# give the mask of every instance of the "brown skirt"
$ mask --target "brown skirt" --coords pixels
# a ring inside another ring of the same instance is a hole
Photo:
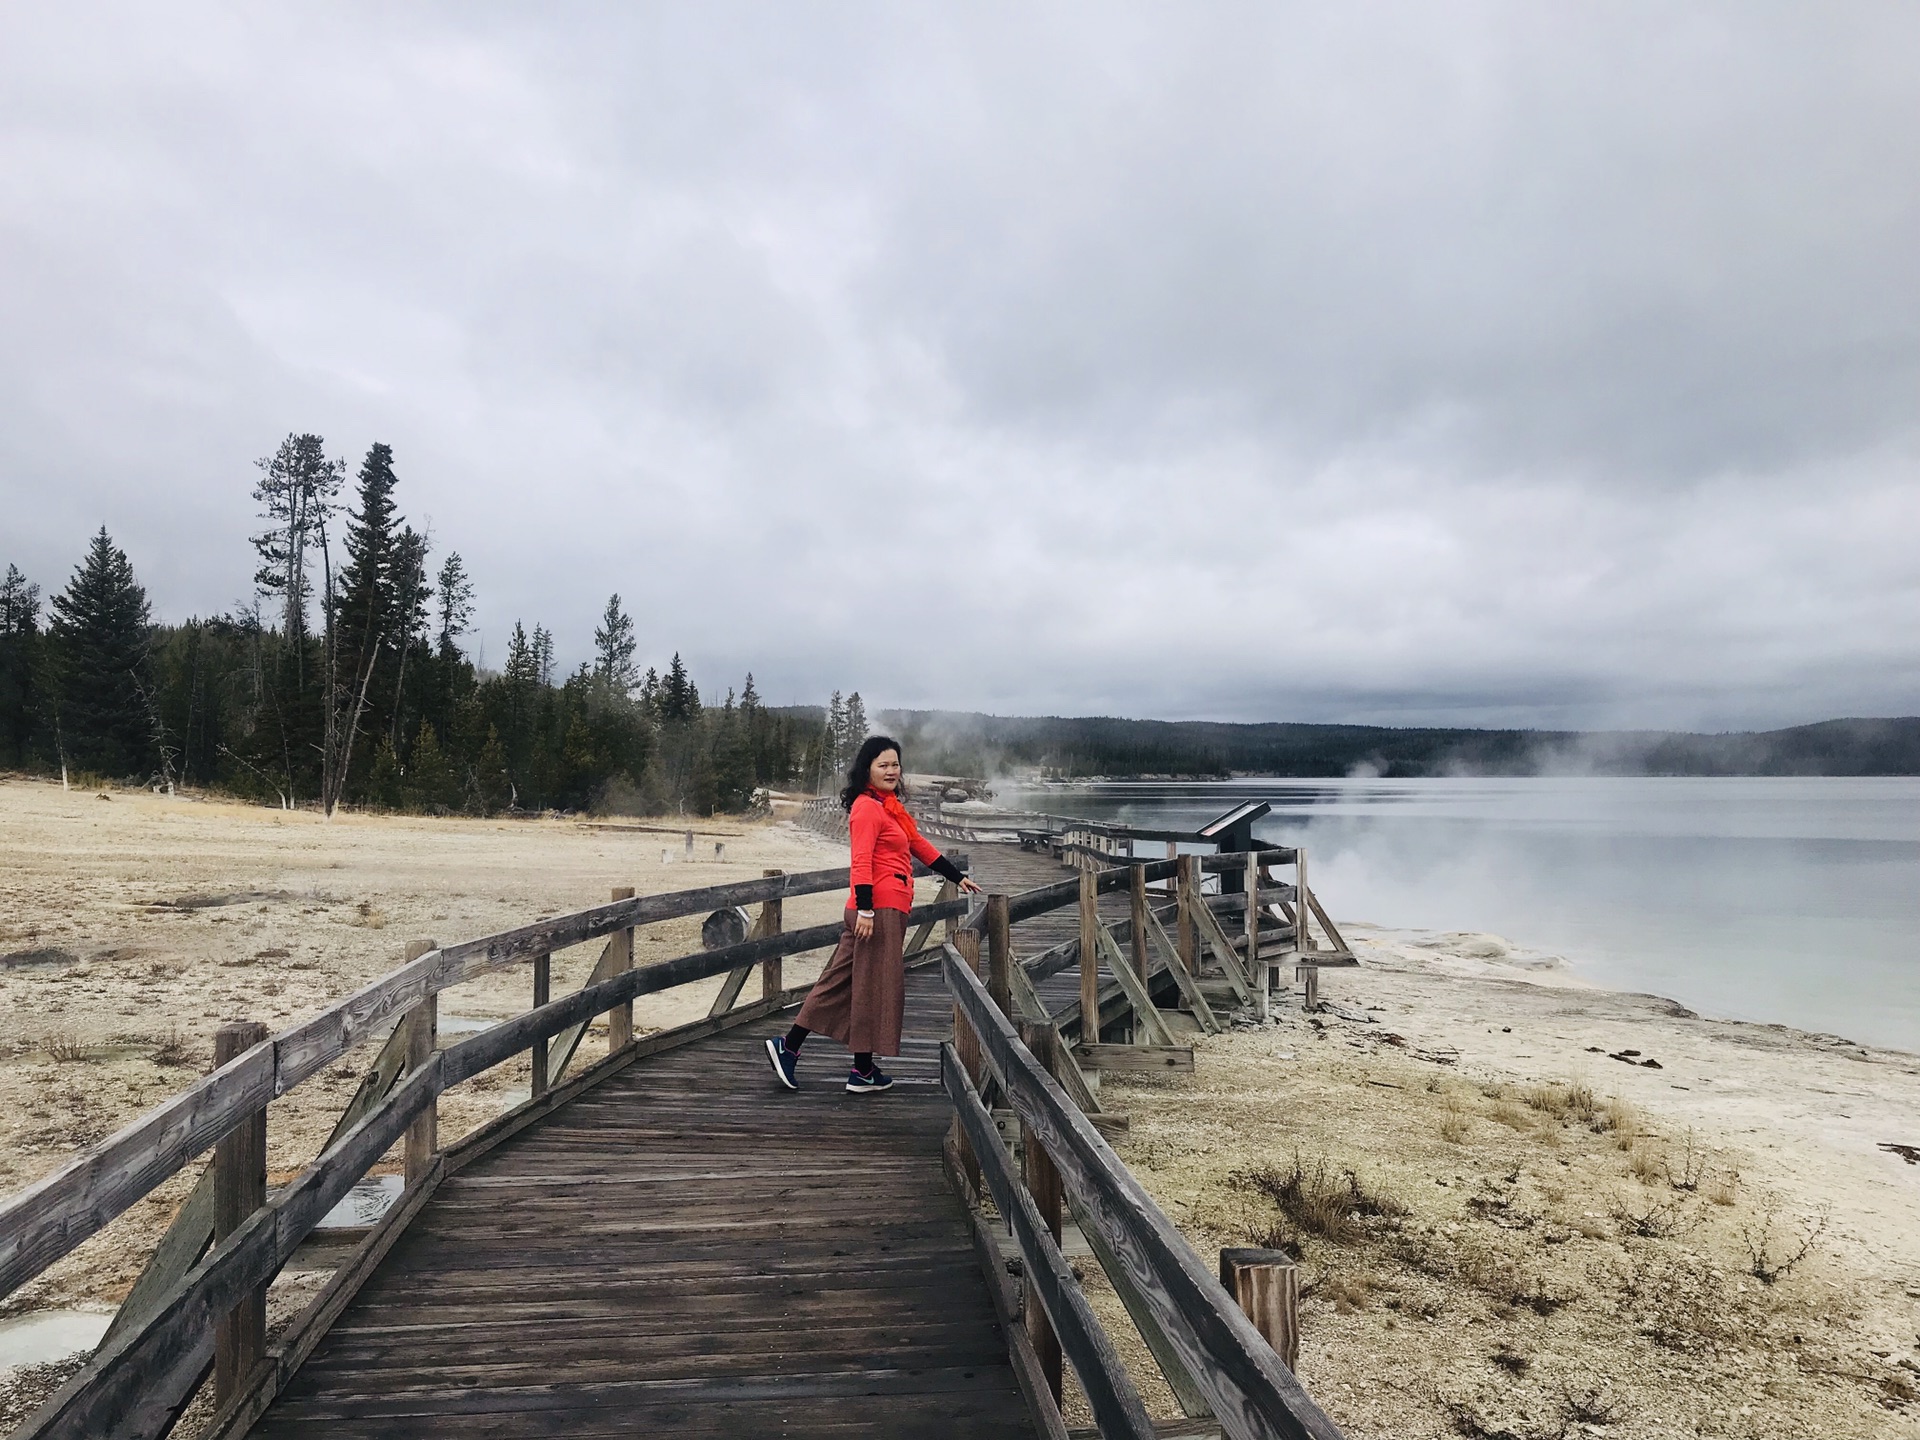
[[[908,915],[902,911],[882,908],[875,911],[872,936],[862,941],[854,937],[855,910],[850,906],[845,913],[843,931],[828,965],[812,987],[795,1021],[807,1030],[829,1035],[855,1053],[895,1056],[899,1055],[904,1013],[904,948]]]

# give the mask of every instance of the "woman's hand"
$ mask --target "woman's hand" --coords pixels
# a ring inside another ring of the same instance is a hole
[[[974,894],[984,894],[982,887],[970,878],[963,877],[959,883],[959,888],[963,893]]]
[[[853,932],[856,939],[863,940],[871,938],[874,930],[874,917],[870,914],[856,914],[853,928]]]

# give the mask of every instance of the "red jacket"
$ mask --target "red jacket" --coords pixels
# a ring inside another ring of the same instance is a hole
[[[910,835],[886,810],[881,801],[869,793],[856,797],[849,815],[852,886],[872,885],[874,907],[910,912],[913,903],[912,858],[931,867],[940,857],[940,852],[917,833]]]

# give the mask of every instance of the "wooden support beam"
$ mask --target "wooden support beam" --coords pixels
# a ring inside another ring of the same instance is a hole
[[[1073,1058],[1084,1066],[1103,1072],[1130,1073],[1194,1072],[1194,1053],[1191,1046],[1134,1044],[1130,1045],[1096,1044],[1077,1044],[1071,1050]]]
[[[404,1158],[405,1184],[410,1189],[424,1181],[431,1167],[437,1150],[437,1090],[425,1107],[410,1123],[405,1133]],[[429,994],[416,1005],[403,1022],[407,1035],[408,1074],[424,1069],[433,1059],[437,1048],[437,994]],[[437,943],[431,939],[409,943],[408,950],[409,961],[437,950]]]
[[[608,1013],[608,1032],[609,1054],[617,1053],[633,1041],[633,1010],[632,1001],[613,1006]],[[608,977],[632,969],[634,954],[635,932],[631,927],[615,932],[609,939],[610,951],[607,958]],[[634,897],[634,887],[614,887],[611,891],[611,901],[616,902]]]
[[[1220,1250],[1220,1282],[1291,1372],[1297,1372],[1299,1344],[1299,1274],[1292,1257],[1282,1251],[1247,1247],[1231,1247]]]
[[[1159,946],[1184,1000],[1195,1015],[1205,1032],[1211,1034],[1220,1033],[1224,1027],[1213,1010],[1196,979],[1187,967],[1178,949],[1156,916],[1149,910],[1147,917],[1149,930],[1154,942]]]
[[[213,1166],[213,1242],[217,1244],[237,1232],[266,1201],[266,1110],[264,1105],[226,1135],[215,1147]],[[216,1324],[214,1369],[216,1405],[224,1405],[239,1395],[265,1354],[266,1288],[264,1284],[246,1293]],[[214,1062],[217,1069],[267,1038],[267,1026],[249,1021],[224,1023],[216,1033]]]
[[[1096,948],[1105,952],[1110,966],[1133,1008],[1134,1015],[1150,1038],[1148,1043],[1169,1046],[1174,1045],[1174,1037],[1152,999],[1146,983],[1142,981],[1127,958],[1122,956],[1112,935],[1096,920],[1094,928]],[[1093,1009],[1089,1012],[1083,989],[1080,1034],[1081,1044],[1095,1045],[1099,1043],[1098,1002],[1096,995]],[[1090,959],[1082,950],[1082,975],[1086,974]],[[1090,1025],[1086,1019],[1090,1012],[1096,1018]]]
[[[1235,947],[1211,909],[1202,902],[1190,906],[1190,914],[1194,920],[1198,931],[1213,950],[1223,972],[1241,1003],[1252,1002],[1252,986]]]

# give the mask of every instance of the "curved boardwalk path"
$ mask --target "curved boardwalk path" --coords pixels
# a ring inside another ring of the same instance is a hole
[[[906,1056],[890,1068],[900,1083],[884,1096],[845,1095],[846,1051],[817,1037],[806,1048],[799,1095],[774,1086],[759,1041],[786,1028],[779,1016],[640,1060],[447,1178],[252,1432],[259,1437],[593,1436],[968,1437],[1033,1434],[962,1207],[942,1170],[940,1142],[953,1113],[937,1081],[937,1045],[951,1034],[951,1003],[935,967],[909,974]]]

